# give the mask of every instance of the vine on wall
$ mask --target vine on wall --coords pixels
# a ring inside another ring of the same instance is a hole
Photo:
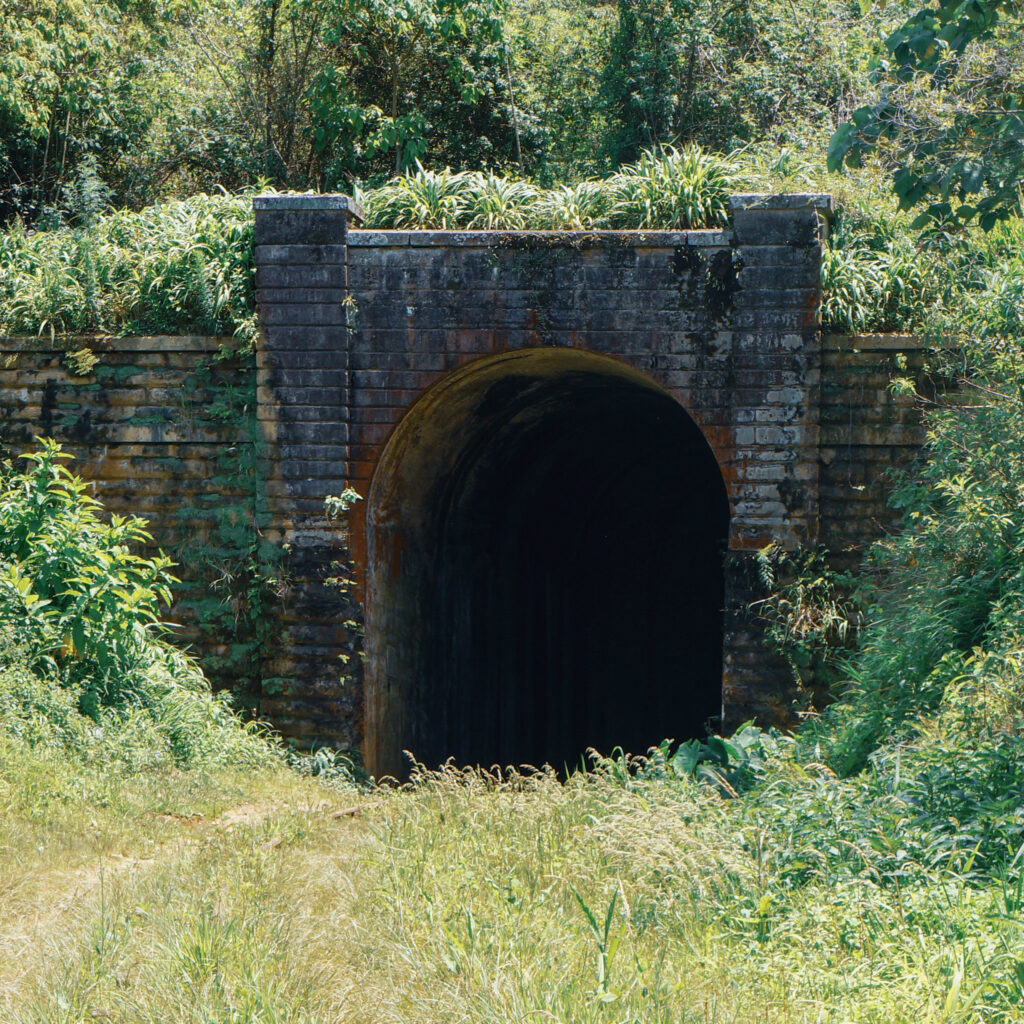
[[[168,552],[178,564],[182,582],[175,588],[176,614],[192,626],[203,649],[203,665],[215,685],[229,687],[241,707],[254,711],[262,691],[273,692],[274,678],[263,678],[262,663],[279,630],[272,608],[287,587],[285,550],[263,536],[268,520],[265,490],[265,451],[256,416],[256,367],[252,352],[237,355],[223,348],[217,355],[203,360],[185,379],[182,390],[182,417],[194,430],[219,434],[229,441],[217,450],[215,472],[207,478],[207,490],[176,509],[176,541]]]

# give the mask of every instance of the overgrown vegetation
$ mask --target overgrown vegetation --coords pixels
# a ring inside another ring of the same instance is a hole
[[[904,528],[875,546],[859,572],[837,578],[823,552],[763,553],[768,636],[814,697],[799,731],[787,737],[755,728],[653,748],[644,758],[596,755],[589,776],[420,770],[409,789],[358,794],[343,756],[289,756],[261,729],[241,723],[159,626],[171,567],[132,550],[145,536],[141,521],[106,518],[50,444],[0,475],[0,1011],[3,1021],[418,1021],[913,1022],[996,1024],[1024,1017],[1024,753],[1024,221],[1020,221],[1020,11],[1010,3],[814,7],[802,0],[758,7],[636,0],[597,7],[469,0],[179,5],[54,3],[7,5],[0,37],[0,332],[33,334],[202,332],[253,341],[250,189],[312,186],[357,191],[375,227],[496,229],[709,227],[723,223],[731,190],[831,191],[840,201],[823,268],[824,326],[839,331],[914,331],[934,341],[929,371],[958,383],[955,397],[919,396],[929,426],[927,460],[893,492]],[[249,528],[227,515],[195,558],[237,579],[256,618],[273,570]],[[248,396],[240,391],[203,415],[245,418]],[[825,138],[855,110],[832,144],[832,164],[863,164],[840,177],[825,168]],[[237,612],[214,596],[207,626]],[[222,469],[236,483],[251,470],[241,458]],[[87,370],[95,355],[81,348],[67,357]]]
[[[476,172],[430,171],[421,167],[378,188],[358,194],[367,214],[365,226],[387,228],[453,228],[493,230],[582,230],[620,228],[706,228],[725,224],[729,215],[728,200],[736,174],[728,162],[691,145],[680,151],[671,147],[644,152],[637,164],[625,166],[609,178],[546,189],[523,180]]]
[[[200,196],[154,205],[139,213],[122,211],[99,214],[84,227],[28,232],[18,221],[0,237],[0,331],[11,334],[165,334],[169,333],[238,334],[250,342],[255,336],[252,293],[252,214],[249,196],[221,196]]]
[[[825,173],[820,165],[791,151],[751,146],[727,158],[691,147],[654,149],[607,178],[548,188],[523,179],[490,173],[419,169],[356,195],[365,207],[367,227],[490,230],[709,228],[727,223],[729,194],[743,190],[831,190],[845,200],[825,258],[823,319],[829,330],[920,330],[964,288],[983,284],[958,272],[985,257],[977,245],[942,238],[915,243],[875,172],[864,172],[854,184]],[[243,355],[256,337],[253,301],[251,196],[243,195],[200,196],[158,204],[137,213],[123,211],[100,214],[85,227],[32,232],[17,226],[0,237],[0,333],[62,335],[83,332],[118,334],[233,334],[241,338]],[[935,274],[936,259],[952,263],[948,275]]]
[[[916,474],[897,481],[892,500],[903,516],[904,530],[875,544],[861,572],[838,581],[817,557],[808,559],[792,581],[777,592],[768,614],[771,636],[799,672],[806,665],[828,681],[839,700],[820,721],[807,724],[803,734],[825,760],[843,775],[863,770],[875,751],[931,734],[961,736],[992,755],[1021,729],[1017,685],[1021,630],[1024,513],[1020,448],[1024,368],[1019,298],[1024,288],[1024,268],[1020,256],[1024,222],[1012,218],[984,235],[928,235],[916,243],[918,272],[931,260],[931,273],[904,293],[920,306],[908,319],[936,341],[929,370],[957,387],[944,396],[918,395],[928,428],[926,456]],[[853,328],[860,308],[882,319],[899,290],[885,284],[879,266],[892,273],[904,257],[884,261],[883,253],[911,252],[908,241],[887,229],[870,236],[863,221],[857,228],[863,247],[849,264],[846,290],[832,289],[831,298]],[[893,389],[915,395],[913,379],[895,378]],[[880,323],[865,317],[862,326]]]
[[[0,483],[0,628],[4,641],[0,665],[0,734],[31,748],[51,748],[54,755],[88,762],[117,762],[129,770],[175,766],[271,765],[279,755],[255,727],[240,724],[223,697],[215,697],[197,664],[171,644],[159,621],[159,608],[170,601],[169,561],[160,556],[148,558],[132,550],[149,537],[138,518],[101,518],[99,503],[87,494],[87,485],[66,468],[57,444],[47,440],[22,471],[6,463]]]
[[[655,759],[637,774],[612,761],[564,783],[552,775],[496,777],[452,771],[421,775],[414,790],[343,800],[279,781],[276,796],[263,791],[264,810],[239,821],[216,810],[186,829],[180,822],[204,803],[193,789],[168,797],[160,816],[136,808],[142,834],[121,848],[140,851],[144,861],[107,856],[103,886],[49,876],[43,891],[26,885],[17,898],[22,909],[55,913],[46,944],[36,935],[24,960],[0,965],[0,1007],[11,1022],[112,1020],[405,1021],[554,1019],[564,1021],[790,1021],[995,1024],[1017,1020],[1022,996],[1019,868],[1010,866],[1020,827],[1004,788],[1019,781],[1019,759],[1010,749],[969,760],[952,778],[938,744],[922,752],[902,746],[856,779],[838,780],[823,766],[796,758],[789,744],[774,743],[742,799],[673,773]]]

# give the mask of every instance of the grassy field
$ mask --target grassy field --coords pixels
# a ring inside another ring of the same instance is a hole
[[[422,776],[414,790],[362,791],[280,771],[68,776],[9,748],[0,761],[0,1020],[7,1022],[175,1022],[231,1024],[314,1022],[544,1021],[733,1024],[986,1022],[1019,1019],[1024,945],[1020,876],[982,877],[954,850],[929,867],[914,846],[912,821],[871,809],[877,827],[861,838],[846,829],[869,790],[784,754],[773,764],[771,779],[737,800],[689,779],[627,777],[614,766],[564,784],[551,776],[496,778],[453,772]]]

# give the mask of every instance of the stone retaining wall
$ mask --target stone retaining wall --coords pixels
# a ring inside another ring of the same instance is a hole
[[[178,622],[180,641],[195,646],[216,684],[232,687],[243,701],[256,704],[263,670],[246,573],[260,554],[257,529],[262,516],[258,464],[260,446],[255,417],[255,371],[253,357],[237,358],[230,353],[234,340],[208,337],[40,338],[0,338],[0,441],[9,456],[30,449],[36,436],[53,436],[73,458],[72,468],[91,482],[93,493],[111,513],[144,516],[154,539],[152,548],[165,550],[178,564],[174,572],[181,578],[171,619]]]

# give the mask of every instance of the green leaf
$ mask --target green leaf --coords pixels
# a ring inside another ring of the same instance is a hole
[[[843,163],[858,137],[858,129],[856,125],[848,122],[840,126],[832,136],[828,147],[827,164],[828,170],[834,172],[841,170]]]

